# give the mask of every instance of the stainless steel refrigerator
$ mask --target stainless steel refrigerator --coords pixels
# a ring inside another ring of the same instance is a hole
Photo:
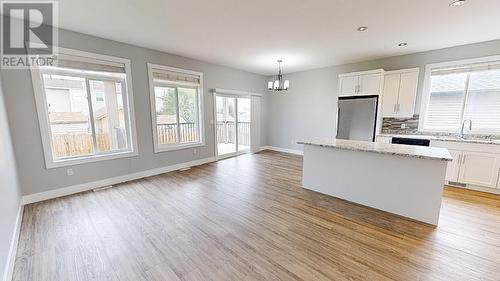
[[[371,96],[363,96],[339,97],[338,106],[338,111],[337,138],[340,139],[370,141],[375,141],[376,126],[377,120],[378,96],[375,95]]]

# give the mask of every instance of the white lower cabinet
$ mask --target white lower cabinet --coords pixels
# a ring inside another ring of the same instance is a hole
[[[449,151],[453,159],[452,161],[448,162],[447,167],[446,176],[446,180],[449,181],[454,182],[458,182],[460,167],[462,157],[462,153],[461,151],[449,149]]]
[[[497,167],[497,186],[496,186],[499,190],[500,188],[500,158],[498,161],[499,167]]]
[[[432,141],[430,146],[447,148],[454,160],[448,163],[446,175],[446,181],[451,182],[456,182],[466,184],[473,189],[474,186],[489,188],[500,188],[500,145],[462,143],[454,142],[436,141]]]
[[[497,185],[498,172],[497,169],[497,161],[500,156],[491,153],[471,152],[465,151],[467,152],[463,152],[462,159],[462,164],[460,168],[459,178],[459,182],[461,182],[483,186],[488,187],[496,187]]]

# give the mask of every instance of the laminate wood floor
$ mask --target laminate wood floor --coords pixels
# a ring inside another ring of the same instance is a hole
[[[246,155],[196,167],[186,171],[178,171],[121,184],[113,188],[96,192],[88,192],[29,205],[25,208],[13,280],[330,280],[500,280],[500,196],[451,188],[446,188],[438,228],[434,227],[309,191],[301,188],[302,157],[272,152],[262,152],[254,155]]]

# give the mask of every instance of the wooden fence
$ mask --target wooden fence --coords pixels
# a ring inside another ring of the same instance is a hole
[[[57,158],[89,154],[93,154],[93,144],[92,135],[87,133],[83,133],[81,134],[58,134],[52,136],[53,149],[53,153],[56,159]],[[96,138],[97,142],[97,147],[98,151],[105,151],[109,150],[109,141],[108,134],[97,134]]]

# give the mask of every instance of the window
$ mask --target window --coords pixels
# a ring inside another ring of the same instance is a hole
[[[43,142],[46,162],[48,168],[137,155],[136,151],[134,122],[131,118],[133,114],[133,106],[130,102],[132,95],[130,84],[130,60],[105,56],[60,48],[57,66],[43,67],[32,69],[33,83]]]
[[[472,120],[472,133],[500,133],[500,57],[485,58],[451,63],[437,64],[428,66],[426,74],[427,96],[424,97],[421,111],[420,130],[427,131],[460,132],[463,120]]]
[[[202,73],[153,64],[148,64],[148,69],[150,82],[151,102],[155,152],[159,152],[204,145],[203,139],[202,108]]]

